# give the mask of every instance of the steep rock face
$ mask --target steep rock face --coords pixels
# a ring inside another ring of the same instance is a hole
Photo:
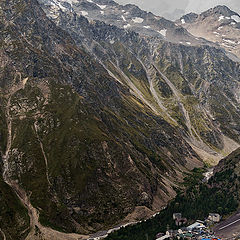
[[[217,184],[218,180],[217,181],[218,176],[222,174],[222,176],[225,170],[226,174],[229,170],[230,171],[238,177],[239,177],[240,171],[240,167],[239,169],[240,163],[240,149],[238,149],[232,153],[227,157],[221,160],[218,165],[214,168],[214,172],[215,180],[213,177],[212,182],[216,182],[214,183]],[[228,180],[225,175],[225,178],[221,180],[227,181]],[[235,194],[236,194],[240,194],[236,192]],[[236,198],[237,195],[235,195]],[[234,185],[233,183],[232,185]],[[238,184],[239,186],[239,183]]]
[[[239,64],[229,59],[222,50],[206,45],[192,46],[188,44],[174,44],[157,37],[142,37],[134,32],[126,31],[115,26],[106,24],[97,20],[91,22],[76,12],[81,10],[81,6],[75,7],[75,11],[58,11],[57,18],[53,19],[59,27],[66,29],[79,45],[84,47],[88,52],[97,58],[109,73],[123,85],[129,87],[134,94],[138,98],[151,108],[155,113],[160,115],[171,124],[179,127],[194,149],[198,151],[202,158],[214,163],[236,148],[239,142]],[[44,5],[45,12],[50,15],[48,6]],[[224,108],[219,107],[219,102],[224,102]]]
[[[204,38],[210,41],[215,42],[218,46],[235,55],[239,58],[240,56],[240,50],[239,46],[240,40],[240,16],[238,13],[231,11],[228,7],[224,6],[218,6],[209,10],[198,15],[193,13],[186,15],[181,18],[176,23],[181,26],[185,28],[192,34],[195,36]]]
[[[0,2],[1,30],[0,42],[1,46],[1,87],[0,91],[1,109],[1,123],[0,127],[2,168],[3,179],[8,190],[9,186],[21,214],[13,220],[18,222],[15,226],[17,231],[13,231],[5,224],[1,225],[1,230],[7,236],[18,240],[28,234],[27,239],[52,239],[57,236],[57,239],[78,239],[79,235],[63,235],[42,225],[69,232],[89,233],[108,227],[120,221],[137,206],[145,206],[155,211],[174,196],[173,186],[182,178],[181,172],[202,164],[200,159],[183,137],[181,131],[167,122],[148,105],[129,91],[128,85],[120,83],[113,77],[91,56],[75,44],[71,37],[47,18],[35,0],[5,1]],[[18,213],[18,209],[10,209],[11,213]],[[18,221],[20,217],[23,221],[21,226]],[[28,218],[23,206],[28,210]]]

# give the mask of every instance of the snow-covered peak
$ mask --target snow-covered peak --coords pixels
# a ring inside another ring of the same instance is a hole
[[[142,35],[146,36],[155,37],[169,41],[174,42],[178,42],[182,40],[184,42],[189,39],[192,42],[194,42],[193,37],[176,24],[170,21],[146,11],[142,10],[138,7],[132,4],[120,5],[111,0],[38,0],[45,5],[47,1],[52,1],[55,9],[52,11],[48,5],[47,13],[50,17],[56,19],[61,11],[69,11],[70,14],[75,13],[79,16],[84,16],[90,21],[98,20],[106,23],[112,25],[116,26],[123,29],[130,29]],[[56,16],[52,15],[53,11]]]
[[[226,6],[224,5],[220,5],[218,6],[217,6],[206,11],[201,14],[202,15],[207,16],[216,15],[220,15],[226,17],[231,17],[229,16],[236,14],[233,11]]]
[[[175,22],[184,28],[188,31],[193,35],[199,38],[203,38],[211,42],[215,43],[235,55],[240,56],[240,47],[238,43],[240,34],[239,23],[240,25],[240,15],[232,10],[225,6],[217,6],[206,11],[200,14],[193,14],[185,15]],[[193,46],[193,41],[185,41],[186,44],[191,45],[187,43],[190,42]],[[186,24],[183,23],[186,22]]]

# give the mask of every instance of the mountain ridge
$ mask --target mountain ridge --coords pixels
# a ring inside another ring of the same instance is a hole
[[[215,43],[220,47],[225,49],[226,51],[236,55],[238,57],[237,61],[239,61],[239,46],[240,38],[239,40],[240,22],[240,14],[231,10],[226,6],[219,5],[204,12],[200,14],[190,14],[185,15],[175,22],[184,27],[192,34],[198,37],[204,38]]]
[[[108,24],[117,26],[117,27],[136,32],[143,36],[158,37],[161,39],[168,39],[169,41],[176,42],[182,41],[183,43],[187,44],[188,41],[195,45],[200,44],[204,44],[206,41],[202,39],[197,39],[193,36],[187,32],[180,26],[175,25],[175,23],[162,17],[157,16],[151,13],[152,12],[147,12],[132,4],[122,5],[116,3],[112,1],[108,6],[108,2],[98,0],[94,1],[83,0],[79,1],[74,1],[68,4],[69,8],[61,8],[60,5],[59,4],[63,4],[64,2],[68,3],[68,1],[60,1],[58,5],[55,0],[53,6],[51,1],[42,1],[42,7],[46,10],[46,14],[53,18],[57,18],[60,11],[64,12],[69,11],[73,11],[77,13],[75,14],[81,15],[91,20],[97,20],[102,21]],[[179,36],[179,31],[182,33]]]

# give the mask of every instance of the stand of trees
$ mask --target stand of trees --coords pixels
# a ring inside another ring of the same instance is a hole
[[[227,215],[237,210],[239,203],[240,177],[235,173],[234,169],[235,165],[228,165],[225,171],[218,172],[210,179],[208,183],[203,183],[202,180],[203,179],[202,170],[198,169],[194,169],[192,174],[186,176],[184,185],[188,187],[186,189],[183,193],[178,190],[178,193],[175,199],[169,203],[168,207],[155,217],[141,223],[123,228],[118,231],[111,233],[105,240],[152,240],[156,239],[156,234],[160,232],[165,232],[168,226],[171,229],[176,229],[175,223],[172,218],[172,214],[175,212],[181,212],[183,216],[187,218],[189,224],[198,219],[204,220],[210,212],[216,212],[222,215],[222,216]],[[240,153],[238,156],[240,161]]]

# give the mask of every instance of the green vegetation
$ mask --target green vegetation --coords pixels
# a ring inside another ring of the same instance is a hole
[[[6,236],[7,239],[16,239],[21,240],[25,239],[30,229],[28,229],[29,225],[29,218],[27,210],[25,208],[19,200],[15,193],[12,190],[3,180],[1,176],[0,179],[0,227],[4,232]]]
[[[94,229],[107,228],[121,219],[134,209],[135,204],[150,206],[151,202],[147,199],[144,203],[141,199],[142,190],[134,187],[139,184],[146,186],[149,195],[156,189],[161,180],[160,176],[152,173],[152,166],[160,172],[170,171],[174,167],[166,160],[171,158],[160,149],[166,145],[174,158],[183,161],[184,155],[177,150],[182,148],[181,141],[178,142],[178,148],[167,136],[172,136],[172,127],[160,118],[146,114],[147,110],[142,104],[132,104],[136,99],[131,96],[124,96],[121,103],[121,108],[117,114],[106,108],[99,115],[82,98],[68,86],[52,82],[45,86],[48,90],[48,97],[44,96],[42,89],[38,84],[33,83],[33,79],[29,79],[25,88],[15,93],[12,97],[11,103],[14,107],[9,114],[16,116],[13,119],[13,131],[16,135],[12,142],[12,147],[20,150],[11,156],[12,178],[21,180],[21,185],[27,192],[31,192],[30,199],[33,206],[39,209],[41,223],[55,229],[68,232],[73,232],[77,231],[69,219],[73,218],[83,226],[83,230],[88,229]],[[115,170],[119,176],[121,188],[115,182],[114,178]],[[99,208],[89,213],[89,209],[97,204]],[[15,159],[19,159],[21,168],[15,165]],[[70,196],[73,202],[68,203],[66,197]],[[159,128],[159,124],[164,127],[164,134]],[[50,183],[48,182],[46,174],[47,170]],[[47,159],[47,166],[45,161],[43,151]],[[70,215],[69,208],[74,209]],[[41,149],[40,142],[42,143],[43,149]],[[118,137],[117,142],[114,136]]]
[[[203,173],[206,172],[206,168],[194,168],[191,173],[185,173],[186,177],[185,175],[183,185],[186,187],[192,187],[196,185],[204,179]]]
[[[146,240],[146,233],[149,240],[154,240],[157,233],[166,231],[168,225],[171,229],[176,229],[175,223],[172,219],[172,214],[175,212],[181,212],[183,216],[187,218],[189,223],[190,223],[198,219],[205,219],[210,212],[217,212],[223,216],[225,216],[237,210],[239,204],[240,182],[239,176],[235,173],[234,169],[240,161],[240,149],[239,149],[225,159],[223,167],[226,170],[222,171],[221,169],[212,177],[208,183],[204,183],[201,181],[203,178],[203,169],[194,169],[192,174],[187,174],[184,184],[188,188],[183,192],[177,190],[178,194],[174,200],[170,202],[168,206],[155,217],[139,224],[123,228],[118,231],[111,233],[105,240]]]

